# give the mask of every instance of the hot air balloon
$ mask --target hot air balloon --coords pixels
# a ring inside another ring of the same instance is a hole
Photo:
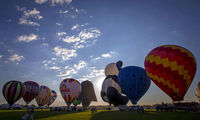
[[[113,104],[114,106],[123,105],[127,104],[127,103],[129,99],[127,97],[122,95],[122,92],[120,87],[117,81],[117,76],[114,76],[111,75],[107,76],[102,85],[101,96],[104,101],[110,103],[108,104]]]
[[[38,96],[35,98],[38,105],[39,106],[45,106],[43,105],[47,104],[48,101],[51,95],[51,90],[46,86],[40,86],[40,88]]]
[[[83,107],[85,107],[90,106],[88,105],[92,102],[90,101],[97,101],[97,100],[94,89],[92,82],[91,82],[87,80],[85,82],[84,80],[81,84],[81,92],[80,97],[79,97],[82,102]]]
[[[26,92],[24,96],[23,97],[23,98],[27,105],[28,104],[39,94],[39,84],[35,82],[31,81],[26,81],[27,82],[24,82],[25,87],[26,85]]]
[[[196,89],[196,93],[195,93],[199,102],[200,102],[200,82],[198,82]]]
[[[73,102],[73,104],[75,107],[80,104],[81,104],[81,100],[77,99],[76,98]]]
[[[146,56],[144,64],[146,72],[153,82],[170,97],[174,101],[179,101],[183,100],[184,96],[193,80],[194,77],[196,72],[196,61],[192,53],[186,49],[182,47],[174,45],[164,45],[158,47],[154,49]]]
[[[13,81],[10,81],[5,84],[4,85],[2,91],[4,97],[10,106],[11,106],[18,100],[23,97],[26,91],[26,88],[24,84],[19,81],[11,80]]]
[[[57,95],[56,91],[52,90],[51,91],[51,95],[47,103],[47,106],[49,106],[56,100],[57,96]]]
[[[111,75],[118,75],[119,71],[117,66],[116,63],[111,63],[107,65],[105,69],[105,74],[106,76]]]
[[[151,81],[147,75],[144,69],[140,67],[134,66],[129,66],[121,69],[118,76],[118,81],[120,86],[123,91],[131,101],[133,105],[134,104],[137,104],[137,102],[146,92],[149,88]]]
[[[60,84],[60,92],[68,107],[69,110],[70,104],[75,100],[73,99],[77,99],[79,96],[81,92],[81,87],[80,83],[76,80],[72,78],[66,78],[68,79],[64,79]]]

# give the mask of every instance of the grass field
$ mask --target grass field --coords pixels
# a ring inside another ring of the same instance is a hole
[[[36,110],[34,116],[35,120],[200,120],[200,111],[198,112],[185,112],[181,111],[175,112],[164,112],[148,111],[144,112],[146,113],[142,113],[138,114],[137,112],[132,112],[112,111],[98,111],[95,115],[91,116],[91,112],[90,111],[78,112],[69,112],[65,111],[61,112],[50,112],[47,110]],[[21,118],[25,112],[25,110],[0,110],[0,120],[21,120]]]

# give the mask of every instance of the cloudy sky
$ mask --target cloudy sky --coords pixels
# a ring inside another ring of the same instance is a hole
[[[45,85],[52,89],[56,90],[58,94],[58,98],[53,105],[65,105],[64,101],[61,97],[59,91],[59,85],[62,79],[72,77],[80,81],[89,80],[93,82],[98,99],[98,102],[91,104],[105,104],[99,96],[102,82],[105,78],[104,73],[104,69],[107,64],[113,62],[120,60],[124,61],[124,66],[128,66],[132,65],[137,66],[144,67],[144,60],[149,51],[160,45],[169,44],[173,44],[183,46],[192,52],[196,58],[197,62],[197,70],[195,78],[184,99],[186,101],[197,101],[195,97],[195,88],[199,78],[200,71],[199,67],[200,57],[200,52],[199,48],[200,44],[200,22],[199,6],[200,1],[192,0],[167,0],[163,1],[157,0],[147,0],[142,2],[138,0],[128,0],[124,1],[120,0],[1,0],[0,9],[0,81],[0,90],[7,81],[15,79],[23,82],[28,80],[37,82],[41,85]],[[139,104],[151,104],[163,102],[172,102],[170,98],[164,93],[152,82],[150,88],[146,94],[139,102]],[[0,97],[0,104],[6,103],[1,92]],[[25,104],[23,100],[17,102]]]

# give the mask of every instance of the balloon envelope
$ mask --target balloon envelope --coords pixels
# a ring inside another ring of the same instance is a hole
[[[46,86],[40,86],[40,88],[38,96],[35,98],[38,105],[39,106],[45,106],[43,105],[47,104],[48,101],[51,95],[51,90]]]
[[[101,95],[102,99],[106,102],[109,102],[109,100],[107,96],[107,91],[109,87],[111,87],[115,88],[118,92],[120,95],[122,93],[121,89],[119,85],[116,81],[112,80],[114,79],[110,77],[106,77],[104,81],[103,82],[101,91]]]
[[[128,97],[131,100],[132,104],[137,104],[137,102],[146,92],[149,88],[151,81],[147,75],[144,69],[140,67],[134,66],[127,66],[129,67],[122,68],[119,73],[118,78],[118,79],[120,86],[123,91]]]
[[[76,99],[73,101],[73,105],[76,106],[80,104],[81,104],[81,100]]]
[[[106,77],[102,85],[101,96],[104,101],[110,103],[108,104],[113,104],[115,106],[127,104],[127,103],[129,99],[125,96],[122,95],[122,92],[120,87],[117,81],[117,76],[113,75],[115,76],[110,75]]]
[[[8,103],[9,105],[13,105],[16,101],[23,97],[26,91],[26,88],[24,84],[18,81],[12,80],[14,81],[10,81],[5,84],[4,85],[2,91],[3,95]]]
[[[52,90],[51,91],[51,95],[47,103],[48,107],[49,106],[56,100],[57,96],[57,95],[56,91]]]
[[[128,103],[129,99],[125,96],[124,96],[118,92],[115,88],[111,87],[110,86],[107,90],[107,96],[109,100],[109,103],[114,105],[115,106],[122,105],[126,105]]]
[[[117,66],[116,63],[111,63],[107,65],[105,69],[105,74],[106,76],[111,75],[118,75],[119,71]]]
[[[164,45],[158,47],[154,49],[146,56],[144,65],[146,71],[148,75],[155,84],[169,96],[171,97],[173,101],[178,101],[183,100],[184,96],[193,80],[194,77],[196,72],[196,61],[194,57],[191,52],[184,48],[179,46],[171,45]]]
[[[66,78],[68,79],[64,79],[60,84],[60,92],[63,98],[68,106],[69,108],[69,105],[75,100],[73,99],[77,99],[79,96],[81,92],[81,87],[80,83],[76,80],[72,78]]]
[[[79,97],[82,102],[82,105],[85,107],[90,106],[88,105],[92,102],[90,101],[97,101],[97,100],[94,89],[92,82],[91,82],[87,80],[85,82],[84,80],[81,84],[81,92],[80,97]]]
[[[200,102],[200,82],[198,82],[196,89],[196,95],[199,102]]]
[[[27,81],[25,82],[24,83],[25,87],[26,85],[26,92],[24,96],[23,97],[24,101],[28,104],[29,103],[39,94],[39,84],[35,82],[31,81]]]

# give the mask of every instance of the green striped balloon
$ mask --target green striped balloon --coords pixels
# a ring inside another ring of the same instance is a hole
[[[26,88],[24,84],[18,81],[13,80],[11,81],[10,81],[4,84],[2,91],[4,97],[8,103],[10,105],[14,104],[16,101],[23,97],[26,91]]]

